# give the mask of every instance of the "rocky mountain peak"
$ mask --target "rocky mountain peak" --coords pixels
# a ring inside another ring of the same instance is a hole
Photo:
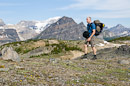
[[[71,18],[64,16],[56,22],[60,23],[59,24],[71,23],[76,24],[76,22]]]
[[[84,23],[82,22],[80,23],[78,24],[80,25],[84,25]]]
[[[37,21],[27,21],[23,20],[21,21],[16,25],[19,25],[27,27],[34,26],[36,22]]]
[[[4,26],[5,24],[3,20],[1,18],[0,20],[0,26]]]
[[[119,28],[125,28],[122,24],[118,24],[114,27]]]
[[[79,40],[83,39],[82,34],[85,30],[86,29],[85,25],[81,22],[82,23],[78,24],[71,18],[64,16],[61,18],[55,23],[51,25],[42,32],[41,31],[41,35],[40,33],[37,38],[40,39],[45,39],[52,38],[64,40]]]

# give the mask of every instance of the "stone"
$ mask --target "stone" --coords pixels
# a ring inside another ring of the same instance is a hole
[[[117,54],[130,55],[130,46],[128,45],[123,45],[119,47],[116,51]]]
[[[119,60],[118,63],[121,64],[129,64],[130,62],[127,60]]]
[[[12,49],[14,48],[10,47],[4,47],[6,48],[2,49],[2,59],[5,60],[11,60],[16,62],[20,62],[21,60],[17,52]]]
[[[57,63],[57,60],[55,58],[51,58],[49,59],[50,63],[54,63],[53,64]]]
[[[23,55],[23,57],[27,57],[36,56],[43,54],[47,54],[52,53],[50,52],[54,49],[50,47],[40,47],[31,51],[26,54]]]

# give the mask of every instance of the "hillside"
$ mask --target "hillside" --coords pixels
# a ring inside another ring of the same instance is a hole
[[[121,37],[115,38],[111,40],[108,41],[110,42],[117,43],[130,45],[130,36],[124,36],[126,37]]]
[[[88,59],[79,59],[78,57],[82,55],[83,55],[83,47],[84,41],[67,41],[51,39],[46,39],[42,40],[32,40],[17,42],[6,44],[0,47],[1,51],[4,47],[13,47],[14,50],[20,55],[21,61],[22,62],[15,62],[8,60],[4,60],[0,59],[0,85],[2,86],[6,85],[13,86],[45,86],[43,85],[52,86],[73,86],[71,85],[78,86],[129,86],[130,84],[130,65],[129,67],[130,61],[130,52],[126,52],[126,51],[130,51],[130,46],[126,45],[115,44],[98,39],[97,40],[96,38],[97,42],[96,48],[98,49],[97,54],[97,60],[91,60],[92,56],[93,56],[91,51],[92,51],[90,47],[87,49],[89,50]]]

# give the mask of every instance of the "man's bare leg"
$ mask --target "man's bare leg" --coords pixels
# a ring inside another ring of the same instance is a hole
[[[87,54],[88,52],[88,45],[86,43],[84,46],[84,53]]]
[[[96,49],[97,48],[93,47],[92,46],[93,54],[96,55]]]
[[[94,47],[92,47],[93,52],[94,56],[92,59],[93,60],[97,59],[96,54],[96,48]]]
[[[81,59],[87,58],[88,49],[86,48],[88,48],[87,44],[84,44],[84,53],[85,53],[82,57]]]

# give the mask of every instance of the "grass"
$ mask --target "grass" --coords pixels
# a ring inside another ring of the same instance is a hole
[[[83,84],[86,83],[94,83],[101,84],[107,86],[111,86],[107,81],[107,79],[105,78],[103,78],[97,75],[91,74],[87,74],[82,76],[81,75],[79,82]]]
[[[109,42],[118,41],[124,41],[128,40],[126,41],[130,40],[130,36],[124,36],[126,37],[121,37],[110,40],[109,41]]]
[[[59,65],[65,68],[77,71],[83,71],[88,69],[86,68],[78,67],[76,63],[69,63],[59,62],[58,66]],[[56,64],[56,65],[57,65],[57,64]]]
[[[60,41],[60,43],[58,44],[51,44],[47,43],[46,46],[47,47],[52,47],[53,49],[51,52],[51,53],[46,54],[44,53],[40,55],[32,56],[29,58],[40,57],[49,57],[53,56],[54,58],[55,55],[59,55],[58,56],[63,53],[65,54],[65,52],[70,51],[76,50],[81,51],[83,50],[76,46],[70,46],[65,43],[66,42]]]
[[[33,46],[35,42],[40,41],[40,39],[35,40],[29,39],[31,40],[24,41],[14,42],[2,45],[1,47],[0,45],[0,50],[1,50],[5,47],[13,47],[14,50],[19,54],[23,54],[28,53],[28,52],[40,47],[36,46],[38,47]],[[46,43],[46,40],[45,41]]]
[[[38,48],[40,47],[36,46],[38,47],[33,46],[34,43],[40,40],[38,39],[39,40],[35,40],[29,39],[31,40],[17,42],[9,43],[1,46],[0,48],[1,50],[5,47],[13,47],[14,50],[19,54],[25,54],[29,52]],[[57,54],[64,52],[72,50],[77,50],[81,51],[82,50],[78,47],[74,45],[68,44],[68,43],[72,41],[67,41],[69,42],[59,40],[59,44],[49,44],[48,40],[46,39],[42,41],[46,42],[45,43],[45,47],[51,47],[54,49],[50,52],[52,53],[48,53],[50,54],[54,54],[52,55]],[[47,56],[48,54],[42,54],[40,55],[34,57],[36,57]],[[33,57],[35,56],[31,56],[31,58]]]
[[[18,70],[16,71],[18,75],[19,74],[26,75],[27,73],[27,75],[34,72],[27,70]]]
[[[54,48],[51,53],[53,54],[57,54],[65,51],[77,50],[82,51],[81,49],[76,46],[70,46],[63,42],[60,42],[60,44],[53,44],[50,46],[54,47]]]
[[[29,59],[29,61],[24,61],[19,64],[20,65],[24,67],[25,69],[14,69],[13,63],[6,61],[0,60],[1,64],[0,68],[7,67],[11,67],[10,71],[1,73],[1,74],[5,74],[2,76],[0,77],[4,78],[4,75],[9,74],[11,73],[11,78],[17,77],[18,78],[18,82],[17,83],[15,82],[7,81],[7,83],[11,83],[12,86],[27,85],[27,84],[32,85],[38,85],[39,83],[46,84],[44,85],[49,84],[50,86],[54,84],[60,84],[60,82],[62,79],[66,86],[78,85],[76,86],[84,86],[85,83],[89,84],[88,86],[92,84],[96,86],[96,85],[100,84],[106,86],[118,86],[122,85],[126,86],[123,84],[129,82],[130,72],[128,65],[122,65],[118,64],[116,59],[113,59],[113,58],[109,60],[103,59],[98,59],[94,61],[88,60],[70,60],[68,61],[60,59],[55,59],[55,63],[49,59],[47,58],[55,58],[67,54],[66,52],[73,50],[76,50],[81,51],[81,50],[77,45],[76,47],[75,42],[71,41],[59,41],[59,44],[49,44],[47,39],[46,41],[45,39],[46,44],[45,48],[46,47],[52,48],[52,52],[47,54],[43,54],[35,56],[31,56],[30,58],[32,58],[37,57],[34,59]],[[20,53],[26,53],[36,48],[33,47],[28,45],[33,45],[33,40],[28,40],[30,41],[24,42],[11,44],[8,46],[13,46],[16,51]],[[81,43],[77,41],[78,45],[79,44]],[[58,79],[55,79],[55,77],[58,77]],[[123,80],[124,83],[122,83]],[[46,58],[48,59],[43,59]],[[25,84],[24,82],[25,80]]]
[[[130,75],[127,74],[130,72],[130,70],[125,69],[121,69],[117,68],[118,69],[106,69],[105,72],[108,77],[109,75],[113,76],[117,78],[121,81],[128,81],[128,77],[130,77]]]
[[[50,57],[49,54],[42,54],[38,55],[31,56],[28,58],[32,58],[36,57],[40,58],[44,57],[45,58],[49,58]]]

